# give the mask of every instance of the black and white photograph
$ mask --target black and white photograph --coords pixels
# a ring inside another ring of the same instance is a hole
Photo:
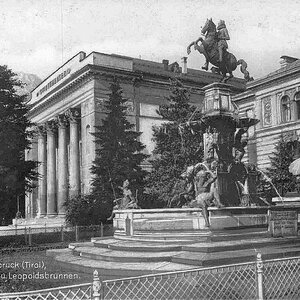
[[[234,300],[300,299],[300,118],[300,0],[214,0],[0,0],[0,299],[7,300]]]

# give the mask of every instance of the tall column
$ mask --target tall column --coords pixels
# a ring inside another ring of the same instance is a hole
[[[56,141],[55,136],[57,128],[57,123],[53,120],[47,122],[47,216],[52,216],[56,215]]]
[[[69,164],[70,162],[69,171],[69,179],[70,189],[69,191],[70,197],[75,196],[77,196],[80,192],[80,169],[79,146],[79,130],[78,125],[80,118],[80,110],[75,108],[72,108],[68,110],[67,114],[69,119],[70,125],[70,157]]]
[[[30,206],[32,215],[31,217],[36,217],[38,212],[38,190],[37,185],[38,187],[37,180],[38,180],[36,177],[36,179],[32,181],[32,183],[34,187],[31,192],[30,194],[31,196]],[[35,131],[35,133],[33,133],[31,149],[31,158],[30,158],[33,162],[37,162],[38,160],[38,140],[37,138],[38,136]],[[38,165],[36,165],[35,171],[38,172]]]
[[[33,214],[33,210],[32,199],[33,190],[29,193],[25,193],[25,218],[27,219],[32,218]],[[28,149],[24,151],[25,153],[25,161],[33,160],[32,159],[32,149]],[[19,204],[17,208],[19,211]],[[31,142],[32,144],[32,140],[31,138]]]
[[[43,216],[45,216],[47,212],[47,162],[46,135],[46,131],[45,126],[41,125],[43,126],[38,126],[38,163],[39,161],[38,170],[38,175],[39,173],[38,182],[38,217]]]
[[[58,159],[59,169],[57,175],[58,179],[57,192],[57,203],[58,215],[65,215],[65,209],[63,205],[66,200],[67,200],[68,196],[68,168],[67,145],[67,126],[68,122],[65,114],[58,116]]]

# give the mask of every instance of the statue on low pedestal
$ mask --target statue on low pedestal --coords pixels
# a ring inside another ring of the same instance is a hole
[[[140,207],[138,206],[136,197],[133,196],[131,191],[129,188],[129,180],[127,179],[123,182],[123,186],[119,188],[122,189],[123,193],[123,197],[114,200],[114,204],[113,210],[111,216],[106,220],[112,220],[114,216],[114,212],[115,210],[128,209],[139,209]]]

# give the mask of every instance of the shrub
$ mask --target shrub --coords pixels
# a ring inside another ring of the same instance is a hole
[[[68,199],[65,203],[66,211],[66,221],[68,224],[73,226],[78,225],[82,226],[91,225],[96,225],[101,223],[99,222],[105,222],[110,215],[111,211],[110,202],[105,205],[105,203],[99,201],[90,195],[80,195]]]

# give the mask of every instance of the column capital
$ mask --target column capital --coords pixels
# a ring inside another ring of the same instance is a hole
[[[38,137],[44,137],[46,134],[46,128],[45,124],[40,124],[36,126],[36,132],[38,133]]]
[[[66,113],[65,113],[70,123],[77,123],[79,121],[80,117],[80,109],[78,108],[71,108],[67,110]]]
[[[50,120],[45,123],[46,127],[47,133],[52,133],[53,135],[56,131],[57,129],[57,121],[53,119],[54,120]]]
[[[62,128],[66,128],[67,127],[69,123],[68,116],[65,114],[61,114],[57,116],[56,119],[58,127]]]

